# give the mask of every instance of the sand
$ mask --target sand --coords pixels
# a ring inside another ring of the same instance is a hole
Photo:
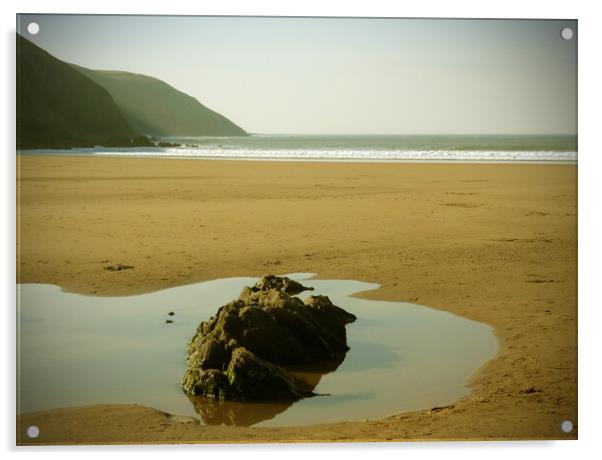
[[[259,276],[265,273],[316,272],[320,278],[348,278],[382,284],[380,289],[360,294],[367,298],[415,302],[492,325],[500,342],[499,352],[468,381],[473,392],[447,407],[404,413],[378,420],[288,428],[251,428],[206,426],[139,405],[106,405],[57,409],[18,416],[18,442],[68,443],[227,442],[492,439],[573,439],[577,437],[577,169],[576,165],[503,164],[313,163],[40,156],[26,155],[18,158],[18,283],[52,283],[74,292],[98,295],[134,294],[227,276]],[[31,442],[22,433],[32,423],[40,427],[41,437]],[[567,435],[559,429],[562,420],[572,420],[576,428]],[[133,269],[108,271],[106,265],[129,264]]]

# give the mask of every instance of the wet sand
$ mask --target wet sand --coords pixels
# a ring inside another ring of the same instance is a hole
[[[204,426],[141,406],[94,406],[59,409],[18,416],[20,443],[31,442],[22,435],[27,425],[39,425],[42,434],[35,442],[50,443],[326,441],[424,439],[491,439],[576,438],[577,430],[565,435],[558,427],[567,418],[577,426],[577,244],[576,165],[249,162],[118,158],[19,156],[18,282],[57,284],[70,291],[96,295],[133,294],[210,279],[234,276],[259,276],[267,272],[316,272],[320,278],[355,279],[382,284],[381,289],[361,295],[368,298],[415,302],[492,325],[500,342],[500,353],[480,369],[469,382],[474,391],[451,406],[395,415],[380,420],[290,428],[251,428]],[[113,271],[105,268],[121,264],[134,268]]]

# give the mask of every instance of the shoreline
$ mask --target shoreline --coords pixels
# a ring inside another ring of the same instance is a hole
[[[490,325],[499,343],[498,353],[466,382],[472,392],[448,407],[399,414],[371,421],[288,428],[243,428],[199,426],[173,421],[159,411],[133,406],[58,409],[20,416],[22,424],[45,419],[64,425],[85,417],[133,418],[145,416],[168,426],[151,440],[134,428],[128,433],[105,434],[104,442],[181,442],[191,435],[196,442],[312,440],[437,439],[575,439],[578,433],[560,433],[558,418],[572,419],[576,427],[576,165],[509,164],[298,162],[267,162],[229,161],[226,169],[218,161],[190,163],[151,159],[135,164],[137,158],[20,155],[19,200],[21,205],[18,279],[22,282],[50,282],[73,292],[97,295],[133,294],[215,278],[268,271],[287,272],[315,271],[320,278],[348,278],[376,282],[382,287],[360,294],[361,298],[415,302]],[[109,255],[81,254],[77,244],[66,252],[64,231],[83,248],[103,241]],[[102,272],[100,260],[123,260],[137,267],[117,275]],[[114,220],[131,212],[137,215],[118,223],[139,235],[116,244]],[[103,434],[75,429],[69,433],[90,440]],[[194,246],[190,228],[201,228],[203,245]],[[69,438],[56,431],[54,439],[40,437],[38,442],[68,442]],[[145,213],[160,227],[140,229]],[[161,244],[145,249],[156,236],[169,251],[158,254]],[[169,220],[157,218],[168,214],[181,225],[175,231]],[[189,251],[212,263],[194,264]],[[156,264],[143,261],[152,252],[159,259]],[[105,216],[107,201],[118,208]],[[174,243],[172,232],[190,246]],[[221,241],[230,229],[234,240]],[[119,199],[117,192],[129,192],[127,199]],[[309,230],[303,218],[311,215]],[[34,244],[42,237],[49,245]],[[205,211],[197,216],[195,204]]]
[[[74,157],[149,159],[176,160],[228,161],[234,161],[304,163],[338,164],[343,163],[356,163],[360,164],[373,163],[402,164],[406,163],[411,164],[524,164],[547,165],[578,165],[578,159],[544,159],[540,160],[532,159],[440,159],[382,158],[368,158],[346,157],[329,158],[317,157],[294,157],[276,156],[272,157],[230,156],[216,156],[161,154],[145,154],[142,150],[139,154],[133,153],[106,153],[84,152],[69,153],[63,149],[46,149],[17,151],[17,155],[34,156],[51,156]],[[562,152],[566,153],[572,153],[576,156],[578,152]]]

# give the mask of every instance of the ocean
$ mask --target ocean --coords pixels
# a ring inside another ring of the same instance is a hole
[[[123,156],[210,158],[219,159],[334,161],[407,161],[470,162],[577,162],[577,135],[271,135],[255,134],[245,137],[170,137],[160,139],[165,142],[181,144],[181,147],[153,148],[106,148],[100,147],[63,150],[28,150],[20,153],[30,153]]]

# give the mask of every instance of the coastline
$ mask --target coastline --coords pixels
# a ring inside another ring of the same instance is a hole
[[[70,150],[60,149],[46,149],[18,150],[16,155],[51,155],[71,157],[102,157],[123,158],[174,159],[183,159],[229,161],[296,162],[337,163],[376,163],[459,164],[560,164],[577,165],[577,151],[560,152],[554,151],[530,152],[498,151],[487,152],[483,151],[471,151],[472,159],[468,156],[452,158],[448,155],[440,156],[429,156],[434,152],[422,151],[407,151],[413,155],[401,156],[382,156],[382,152],[364,152],[360,151],[352,152],[346,152],[347,156],[330,156],[325,153],[321,156],[311,156],[299,155],[294,151],[279,151],[279,155],[267,155],[263,150],[249,151],[247,155],[237,154],[225,154],[225,150],[220,154],[199,154],[200,150],[196,147],[191,150],[176,148],[168,149],[152,148],[154,149],[143,148],[139,150],[129,148],[127,153],[118,148],[113,149],[107,148],[83,148]],[[538,153],[544,155],[541,159],[525,157],[525,153]],[[517,154],[522,154],[523,158],[512,158]],[[469,151],[456,151],[458,155]],[[491,153],[495,156],[478,156]]]
[[[362,294],[366,298],[415,302],[492,325],[500,342],[499,354],[486,364],[468,382],[474,391],[449,407],[406,413],[371,421],[288,428],[211,427],[175,420],[159,411],[134,405],[57,409],[18,417],[22,427],[33,423],[47,427],[35,442],[70,443],[75,439],[96,442],[232,442],[433,439],[575,439],[577,430],[567,435],[558,430],[561,420],[570,419],[577,427],[576,382],[576,166],[543,164],[355,163],[291,162],[201,161],[129,158],[26,155],[18,157],[19,242],[18,282],[54,283],[70,291],[95,295],[127,295],[220,277],[278,272],[316,272],[320,278],[349,278],[380,283],[382,288]],[[134,270],[110,274],[102,269],[102,260],[133,265]],[[126,420],[129,430],[114,430]],[[103,421],[102,428],[82,421]]]

